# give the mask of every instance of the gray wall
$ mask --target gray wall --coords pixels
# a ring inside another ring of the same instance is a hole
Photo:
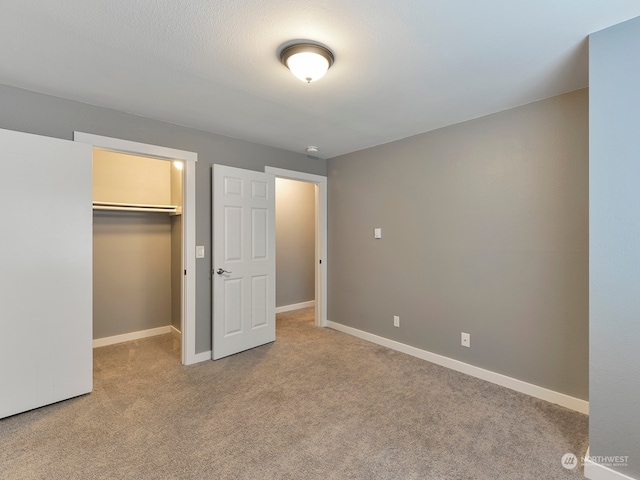
[[[267,165],[280,168],[322,175],[327,174],[325,161],[286,151],[132,115],[11,87],[0,85],[0,128],[72,140],[74,130],[95,134],[196,152],[198,156],[196,175],[196,243],[206,247],[206,258],[197,260],[196,285],[196,353],[211,350],[211,197],[210,170],[213,163],[260,171]]]
[[[286,179],[276,178],[276,306],[284,306],[315,300],[315,184]]]
[[[114,212],[95,211],[94,215],[93,230],[93,339],[101,338],[171,325],[171,218],[166,214]]]
[[[328,160],[329,208],[328,319],[585,400],[588,396],[588,92],[583,90],[333,159]],[[460,346],[460,332],[471,333],[471,349]],[[382,240],[373,239],[373,228],[382,227]],[[400,315],[400,328],[393,327],[393,315]]]
[[[640,67],[637,59],[640,48],[640,17],[590,36],[590,344],[590,443],[592,456],[629,455],[629,466],[612,468],[635,478],[640,478],[640,319]]]

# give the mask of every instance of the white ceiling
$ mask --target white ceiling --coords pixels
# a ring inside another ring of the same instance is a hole
[[[0,15],[0,83],[15,86],[298,152],[311,144],[320,147],[319,157],[328,158],[417,134],[584,87],[588,82],[587,34],[640,15],[640,0],[105,0],[2,0]],[[279,47],[293,39],[313,40],[330,46],[337,60],[325,77],[317,83],[306,84],[294,78],[278,60]]]

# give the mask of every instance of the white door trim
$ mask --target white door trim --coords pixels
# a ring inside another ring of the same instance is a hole
[[[327,327],[327,266],[328,262],[327,249],[327,177],[319,175],[311,174],[266,166],[265,173],[273,174],[278,178],[282,178],[312,183],[317,186],[316,193],[316,248],[315,271],[316,298],[315,299],[315,322],[317,326],[323,327]]]
[[[195,173],[197,158],[197,153],[119,139],[75,131],[74,136],[74,141],[92,145],[97,148],[122,153],[151,157],[168,160],[184,160],[183,223],[183,264],[187,273],[183,277],[182,348],[182,363],[187,365],[201,361],[195,351],[196,327],[195,297],[196,293],[195,230]]]

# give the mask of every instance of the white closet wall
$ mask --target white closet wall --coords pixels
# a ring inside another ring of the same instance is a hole
[[[112,152],[94,149],[93,158],[93,201],[100,201],[139,204],[171,205],[171,172],[172,162],[150,158]]]

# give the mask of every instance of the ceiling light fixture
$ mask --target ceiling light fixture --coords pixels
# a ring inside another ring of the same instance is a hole
[[[288,67],[292,74],[301,80],[309,83],[314,82],[323,77],[334,61],[334,56],[332,52],[325,47],[316,44],[308,43],[299,43],[287,47],[283,49],[280,55],[281,62]]]

